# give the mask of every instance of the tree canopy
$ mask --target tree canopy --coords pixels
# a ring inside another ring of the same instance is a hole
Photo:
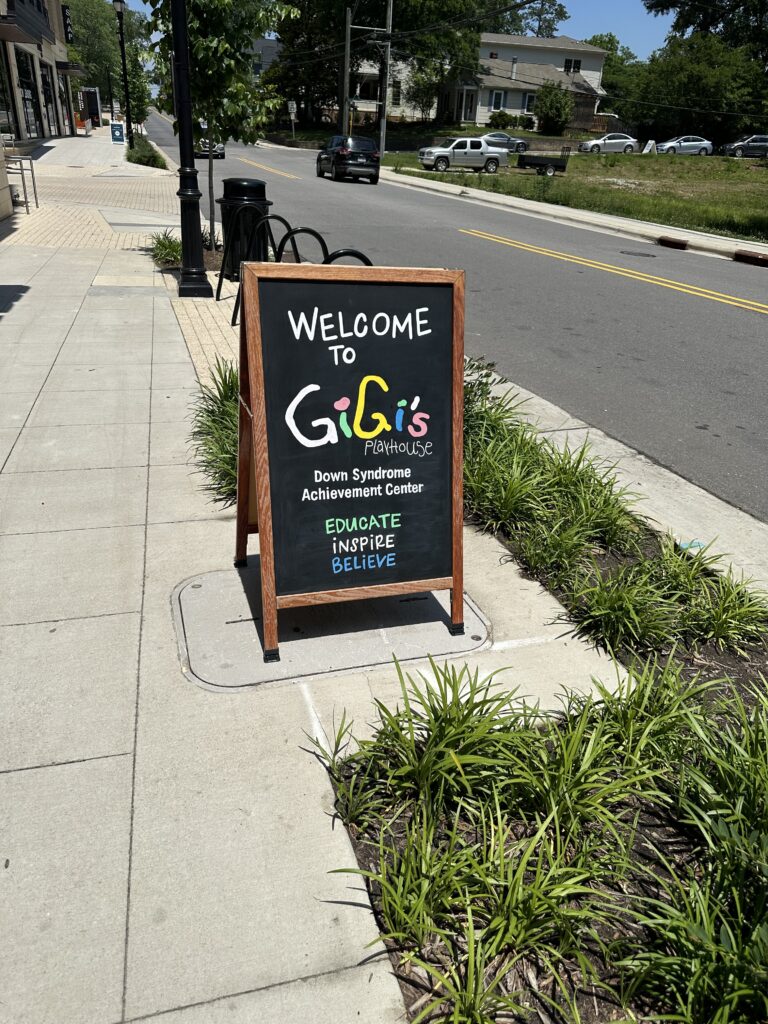
[[[83,67],[87,75],[83,84],[99,88],[103,102],[107,100],[109,93],[109,80],[111,75],[113,93],[117,100],[122,96],[122,76],[117,20],[112,4],[101,0],[69,0],[75,40],[68,48],[70,59]],[[127,47],[135,45],[141,48],[146,47],[149,37],[148,19],[141,13],[126,8],[124,18],[124,34]]]
[[[678,36],[686,36],[691,33],[709,33],[717,36],[728,45],[739,48],[743,47],[766,64],[768,60],[768,3],[764,0],[643,0],[646,9],[653,14],[664,14],[675,13],[671,31]]]
[[[559,22],[569,17],[565,7],[557,0],[518,0],[507,8],[489,16],[489,0],[397,0],[391,44],[393,60],[409,65],[419,76],[419,106],[426,110],[430,83],[433,88],[433,98],[443,84],[472,73],[476,67],[480,32],[487,31],[520,34],[553,35]],[[341,96],[345,30],[345,5],[333,0],[294,0],[300,14],[296,19],[283,19],[277,27],[282,52],[265,76],[280,90],[298,101],[300,120],[317,122],[329,108],[337,108]],[[374,33],[355,28],[352,33],[351,66],[353,80],[363,61],[379,62],[381,58],[380,38]],[[383,27],[386,15],[386,0],[357,0],[354,6],[354,24]]]
[[[256,81],[253,69],[253,47],[256,40],[274,27],[279,20],[292,17],[296,10],[276,0],[187,0],[187,19],[190,65],[190,87],[193,115],[193,128],[196,139],[207,138],[214,143],[232,138],[245,142],[255,142],[263,125],[281,101],[274,88]],[[152,10],[151,26],[154,36],[155,76],[159,91],[156,100],[158,108],[174,114],[172,62],[171,0],[149,0]],[[214,234],[212,146],[209,152],[209,199],[212,245]]]

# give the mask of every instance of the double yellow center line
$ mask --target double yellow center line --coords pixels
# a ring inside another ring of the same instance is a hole
[[[624,277],[644,283],[676,291],[693,296],[748,310],[760,314],[768,315],[768,304],[711,290],[622,267],[597,261],[571,254],[556,251],[473,229],[458,229],[462,234],[536,254]]]
[[[237,157],[240,161],[255,167],[261,170],[276,174],[292,180],[300,180],[299,176],[271,167],[243,157]]]

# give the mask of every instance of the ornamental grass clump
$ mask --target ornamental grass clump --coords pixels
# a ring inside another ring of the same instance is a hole
[[[394,709],[378,701],[372,737],[355,743],[352,724],[344,717],[327,751],[317,745],[335,787],[338,811],[351,832],[363,876],[398,975],[407,985],[411,1020],[473,1024],[505,1021],[674,1020],[687,1024],[755,1024],[768,1016],[768,700],[764,679],[746,701],[721,682],[686,679],[677,663],[652,661],[636,666],[609,686],[597,682],[593,693],[565,695],[561,709],[547,714],[501,689],[499,679],[432,663],[429,675],[408,675],[397,666],[401,698]]]
[[[621,485],[613,467],[599,463],[586,445],[561,450],[521,418],[521,405],[511,394],[500,396],[491,365],[470,359],[465,374],[464,494],[467,517],[482,529],[498,534],[528,571],[558,593],[579,636],[625,657],[707,646],[744,657],[765,645],[768,632],[768,599],[749,581],[720,570],[720,560],[706,549],[683,551],[671,537],[660,537],[633,512],[631,494]]]
[[[211,373],[211,384],[201,384],[193,412],[191,439],[193,459],[206,479],[205,487],[212,496],[212,501],[227,507],[235,503],[237,491],[237,464],[239,397],[239,384],[237,368],[234,363],[217,358]]]

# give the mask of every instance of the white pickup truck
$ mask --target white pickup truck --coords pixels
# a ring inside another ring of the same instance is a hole
[[[419,149],[419,160],[425,169],[445,172],[451,167],[468,168],[495,174],[500,166],[508,166],[508,156],[507,151],[490,146],[484,139],[466,137],[441,139],[437,144]]]

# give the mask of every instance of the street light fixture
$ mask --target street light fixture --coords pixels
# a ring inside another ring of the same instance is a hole
[[[178,294],[183,297],[212,297],[213,292],[204,267],[199,202],[202,195],[197,185],[198,172],[194,160],[194,147],[189,69],[189,49],[185,0],[171,0],[171,20],[173,63],[174,101],[179,143],[179,179],[180,219],[182,250],[182,262],[179,281]]]
[[[111,0],[117,17],[122,66],[122,71],[125,105],[126,131],[129,149],[134,149],[134,138],[131,117],[126,55],[124,31],[124,14],[126,5],[125,0]]]

